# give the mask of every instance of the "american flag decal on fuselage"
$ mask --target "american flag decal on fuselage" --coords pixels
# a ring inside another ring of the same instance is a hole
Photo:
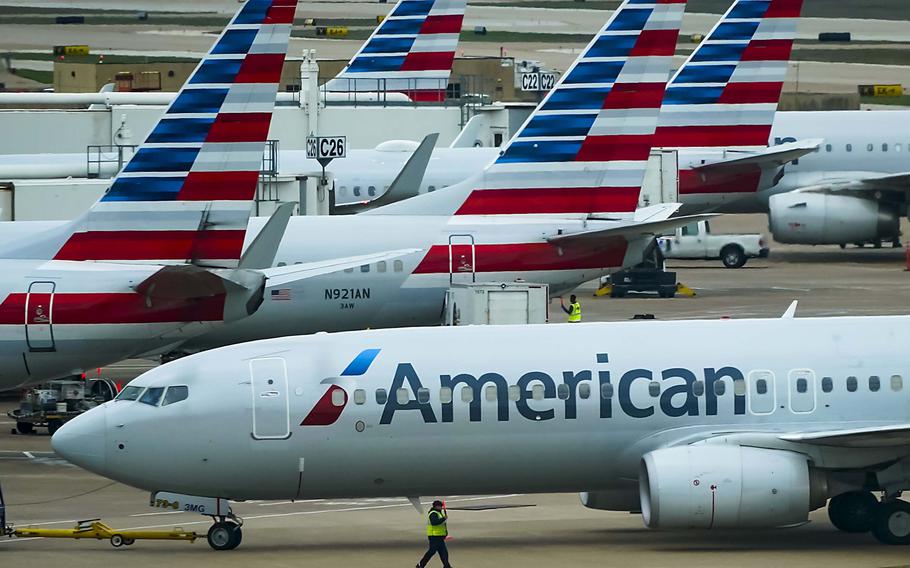
[[[401,0],[339,75],[326,84],[325,89],[332,92],[400,92],[417,101],[440,101],[444,100],[461,29],[467,0]]]
[[[106,193],[82,218],[75,222],[73,233],[56,254],[55,260],[92,260],[152,263],[196,263],[208,266],[233,267],[239,259],[258,180],[258,175],[297,2],[293,0],[248,0],[194,71],[169,108]]]

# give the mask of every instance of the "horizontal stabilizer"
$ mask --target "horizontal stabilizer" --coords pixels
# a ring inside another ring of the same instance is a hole
[[[696,167],[695,171],[710,173],[720,170],[729,171],[750,168],[757,166],[761,168],[778,167],[815,151],[824,141],[820,139],[808,139],[769,147],[760,150],[745,152],[734,157]]]
[[[275,256],[286,229],[296,203],[288,202],[280,205],[273,213],[251,243],[244,252],[237,266],[242,269],[265,269],[271,267],[274,263]]]
[[[337,258],[329,260],[310,262],[266,269],[257,271],[267,277],[267,286],[278,286],[292,282],[333,273],[347,269],[394,259],[422,251],[418,248],[410,248],[408,249],[401,249],[371,254]]]
[[[783,440],[793,442],[805,443],[817,445],[856,448],[874,448],[904,446],[910,446],[910,424],[893,425],[839,430],[832,430],[816,432],[792,433],[779,436]]]
[[[369,208],[392,204],[418,195],[436,143],[439,137],[439,133],[433,133],[426,136],[409,158],[389,187],[381,196],[368,204]],[[345,213],[350,208],[354,209],[365,206],[360,201],[346,205],[335,206]]]
[[[656,236],[674,230],[679,227],[700,221],[709,219],[717,216],[717,214],[702,214],[647,221],[632,221],[608,228],[571,234],[566,234],[547,239],[552,244],[561,246],[582,245],[595,245],[600,241],[615,237],[635,238],[649,235]]]

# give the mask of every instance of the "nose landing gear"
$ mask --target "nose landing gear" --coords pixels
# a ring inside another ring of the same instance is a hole
[[[234,515],[227,517],[212,517],[215,522],[210,528],[207,534],[207,541],[211,548],[215,550],[232,550],[238,547],[242,540],[242,519]]]

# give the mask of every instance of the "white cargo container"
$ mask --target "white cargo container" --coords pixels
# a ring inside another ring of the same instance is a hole
[[[549,289],[547,285],[516,282],[508,283],[494,283],[453,284],[447,291],[445,309],[445,325],[505,324],[547,323],[548,319]]]

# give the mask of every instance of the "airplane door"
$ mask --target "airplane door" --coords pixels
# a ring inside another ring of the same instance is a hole
[[[448,249],[449,255],[450,283],[474,283],[476,280],[476,249],[473,235],[465,234],[463,235],[450,235]]]
[[[790,407],[794,413],[808,413],[814,411],[816,403],[815,380],[815,375],[813,371],[806,369],[796,369],[789,372],[789,385]]]
[[[276,357],[250,360],[250,365],[252,396],[252,437],[257,440],[280,439],[287,439],[290,435],[289,424],[289,403],[287,373],[284,359]]]
[[[29,286],[26,298],[25,319],[25,333],[27,345],[30,352],[42,352],[55,351],[55,346],[52,323],[53,313],[53,303],[55,287],[55,282],[32,282]]]
[[[748,396],[750,411],[754,414],[771,414],[775,409],[776,404],[775,391],[775,379],[774,374],[769,371],[762,371],[751,371],[748,376]]]

